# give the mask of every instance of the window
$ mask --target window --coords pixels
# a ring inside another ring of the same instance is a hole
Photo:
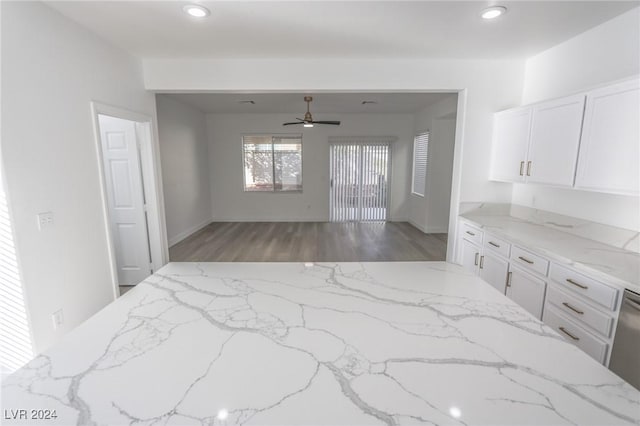
[[[417,135],[414,139],[413,164],[413,172],[412,193],[424,197],[425,193],[427,166],[429,133],[428,131]]]
[[[244,191],[273,192],[302,191],[302,139],[300,135],[288,136],[243,136],[244,186]]]

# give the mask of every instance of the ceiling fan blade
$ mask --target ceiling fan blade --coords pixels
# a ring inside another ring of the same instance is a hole
[[[299,121],[301,122],[293,122],[283,123],[283,126],[294,125],[304,124],[304,121]]]
[[[339,121],[312,121],[313,124],[319,124],[336,125],[340,125],[341,122]]]

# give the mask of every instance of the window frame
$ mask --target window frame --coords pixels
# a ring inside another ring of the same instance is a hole
[[[250,133],[250,134],[241,134],[241,147],[242,169],[242,192],[245,193],[282,194],[299,194],[303,192],[304,185],[303,170],[303,148],[303,135],[299,133]],[[245,158],[245,137],[267,137],[271,138],[271,157],[272,165],[271,170],[272,186],[272,190],[253,190],[247,189]],[[300,189],[294,189],[288,190],[276,189],[275,183],[276,179],[276,175],[275,171],[276,165],[274,159],[275,159],[274,142],[275,138],[282,138],[299,139],[300,143],[300,172],[301,180]]]
[[[413,149],[412,158],[412,171],[411,190],[411,194],[417,196],[422,197],[426,197],[426,191],[428,166],[429,148],[429,144],[430,132],[427,128],[427,130],[417,133],[414,137]],[[425,157],[424,168],[424,178],[422,191],[418,192],[415,187],[416,181],[416,148],[420,138],[426,136],[425,152],[424,159]]]

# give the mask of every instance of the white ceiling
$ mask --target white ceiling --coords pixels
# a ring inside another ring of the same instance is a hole
[[[284,58],[327,57],[376,58],[524,58],[549,48],[640,4],[636,1],[507,1],[498,3],[508,7],[508,14],[493,21],[482,20],[479,16],[481,9],[497,1],[305,1],[199,1],[211,10],[211,17],[198,21],[184,14],[181,9],[187,2],[163,1],[46,1],[50,6],[123,49],[141,57]]]
[[[167,94],[158,96],[167,96],[194,107],[205,113],[297,113],[301,118],[306,110],[305,95],[313,95],[313,100],[310,105],[310,112],[318,113],[413,113],[454,94],[448,93],[330,93],[312,94],[290,93],[230,94],[211,94],[199,93],[197,94]],[[256,104],[242,104],[242,100],[253,100]],[[361,104],[365,101],[377,101],[377,104]]]

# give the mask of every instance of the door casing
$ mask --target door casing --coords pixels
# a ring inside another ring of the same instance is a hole
[[[157,124],[154,118],[148,115],[92,101],[90,105],[91,115],[93,120],[94,138],[98,166],[103,212],[103,218],[107,240],[114,300],[120,296],[114,240],[111,231],[107,193],[107,187],[105,179],[103,157],[98,115],[105,115],[136,122],[136,128],[140,144],[140,161],[142,169],[144,189],[147,203],[148,227],[149,242],[152,260],[152,267],[155,272],[169,261],[169,256],[164,209],[157,129]]]

